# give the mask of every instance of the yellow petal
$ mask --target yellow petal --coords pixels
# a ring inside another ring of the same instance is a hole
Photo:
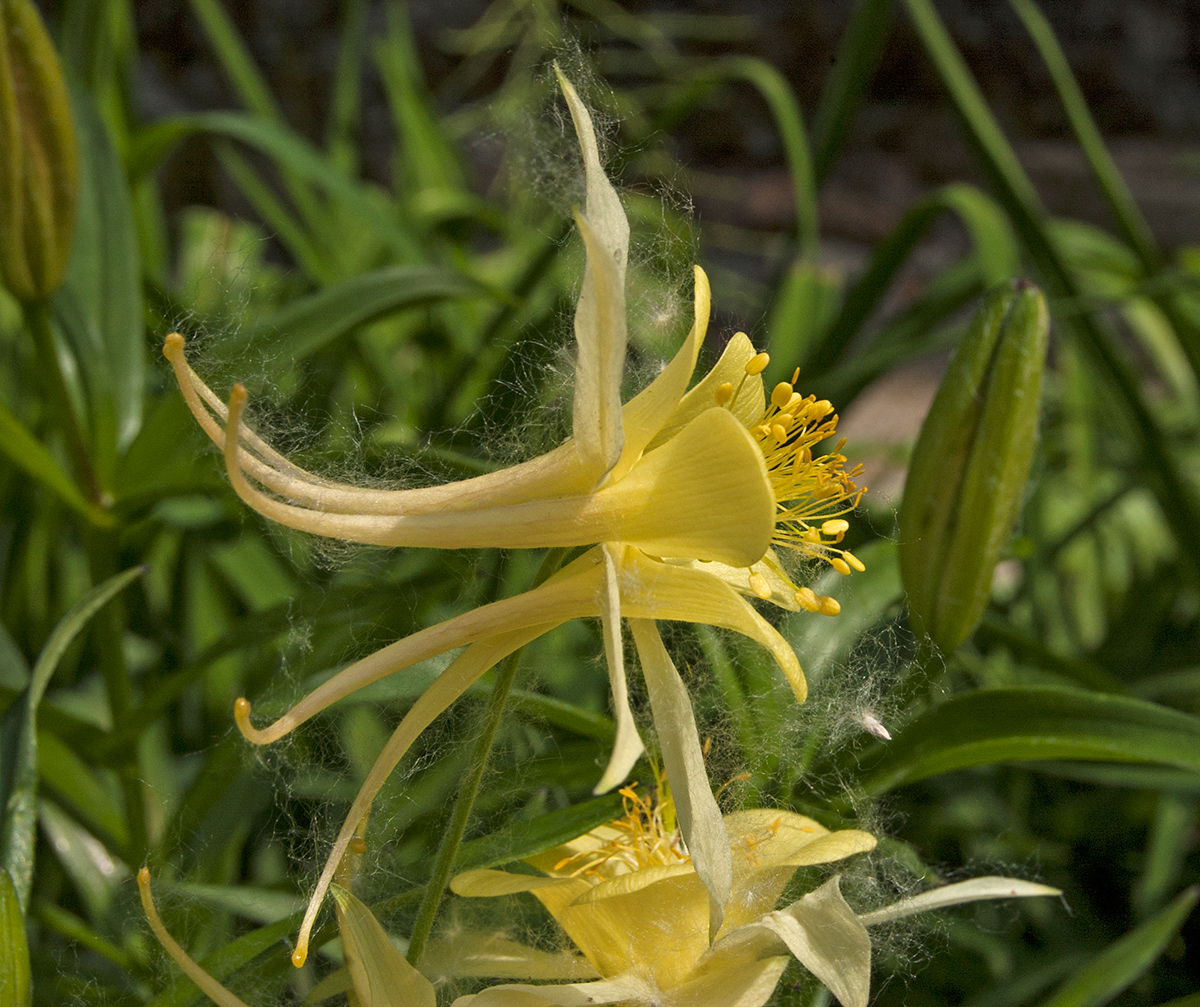
[[[689,695],[663,643],[655,622],[636,618],[630,623],[647,687],[663,760],[681,831],[696,872],[709,894],[710,934],[715,936],[720,927],[732,885],[733,871],[729,836],[709,783]]]
[[[603,570],[599,549],[578,558],[539,587],[519,595],[483,606],[408,636],[355,663],[323,683],[267,728],[255,729],[250,724],[250,703],[239,699],[234,715],[243,734],[257,745],[273,742],[342,698],[367,685],[428,658],[479,641],[534,627],[537,634],[572,618],[599,615],[597,599]]]
[[[600,540],[628,542],[653,555],[719,561],[733,565],[749,565],[762,558],[769,545],[774,528],[775,500],[760,450],[750,435],[727,411],[713,408],[702,413],[666,443],[643,456],[625,478],[595,494],[594,511],[603,513],[607,533]]]
[[[755,350],[744,333],[738,333],[730,340],[717,363],[707,375],[685,395],[649,446],[650,450],[665,442],[703,411],[716,407],[716,393],[719,386],[728,383],[738,390],[735,399],[726,407],[746,429],[759,420],[765,408],[765,396],[761,375],[746,375],[745,366],[755,355]]]
[[[629,239],[629,225],[619,199],[600,163],[592,118],[571,84],[556,67],[556,73],[571,114],[584,159],[586,191],[585,216],[575,215],[584,242],[587,260],[574,322],[578,349],[573,410],[573,436],[584,464],[595,467],[600,479],[617,463],[623,442],[620,391],[626,347],[625,278]]]
[[[363,903],[344,889],[334,885],[331,891],[336,904],[339,928],[353,987],[363,1007],[435,1007],[436,999],[432,984],[410,964],[392,942],[375,917]]]
[[[604,648],[609,675],[613,709],[616,721],[616,733],[609,763],[593,791],[596,795],[605,793],[625,780],[644,750],[629,704],[623,647],[620,600],[617,570],[623,548],[614,549],[606,545],[601,548],[604,558],[604,581],[599,600]]]
[[[870,834],[856,830],[832,832],[812,819],[783,810],[749,809],[726,816],[725,823],[733,839],[734,880],[726,927],[732,929],[746,924],[774,908],[797,867],[836,861],[874,848],[876,841]]]
[[[622,604],[625,617],[690,622],[724,627],[749,636],[770,652],[789,683],[798,702],[803,702],[806,697],[806,684],[802,670],[791,646],[749,603],[720,579],[688,565],[657,562],[634,551],[627,554],[622,571]]]
[[[614,878],[584,892],[576,901],[555,914],[562,927],[604,976],[634,973],[666,990],[682,983],[709,946],[709,895],[690,865],[682,864],[663,867],[652,867]]]
[[[670,362],[647,387],[623,407],[623,420],[626,438],[620,462],[612,474],[614,480],[626,474],[675,411],[690,381],[706,331],[711,309],[711,292],[706,273],[698,266],[694,266],[694,321],[687,338]]]
[[[320,511],[386,516],[455,513],[511,504],[531,499],[583,495],[593,487],[596,477],[585,472],[572,441],[541,456],[502,470],[452,483],[422,488],[390,490],[356,486],[313,474],[289,461],[243,423],[237,426],[239,465],[247,474],[289,502]],[[204,432],[219,448],[225,445],[228,407],[196,374],[186,361],[183,337],[174,332],[165,339],[164,354],[172,364],[185,401]]]

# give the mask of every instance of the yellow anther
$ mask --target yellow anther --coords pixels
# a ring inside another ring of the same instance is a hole
[[[784,412],[777,415],[774,420],[774,425],[781,426],[786,430],[791,430],[794,423],[794,417],[788,413]]]
[[[820,602],[819,598],[813,590],[807,587],[801,587],[795,591],[795,601],[803,610],[815,613],[820,611]]]
[[[826,400],[821,400],[814,403],[811,408],[815,415],[822,418],[832,412],[834,407],[830,401]]]
[[[769,364],[770,358],[768,353],[760,352],[745,364],[745,373],[750,376],[761,374]]]
[[[749,579],[749,585],[754,594],[761,599],[769,599],[772,595],[771,587],[765,577],[761,573],[755,572],[751,572]]]
[[[775,440],[781,444],[785,443],[788,437],[788,431],[781,423],[775,423],[771,429],[771,433]]]
[[[866,568],[862,561],[848,551],[843,552],[843,557],[846,563],[855,570],[859,572],[864,572]]]
[[[781,382],[776,385],[771,394],[771,403],[778,409],[784,409],[790,402],[794,391],[792,385],[786,382]],[[766,356],[764,353],[759,356]]]
[[[840,557],[834,557],[829,561],[831,566],[838,572],[844,575],[849,575],[851,571],[850,567],[844,559]]]
[[[849,523],[843,519],[831,519],[822,523],[821,530],[824,535],[835,538],[839,540],[849,529]]]
[[[732,383],[726,382],[721,384],[716,388],[714,398],[718,406],[724,406],[732,399],[734,390]]]
[[[800,367],[795,367],[791,380],[791,384],[794,385],[797,383],[800,375]]]
[[[828,616],[835,616],[839,614],[841,610],[840,603],[834,598],[827,596],[818,596],[819,608],[820,614]]]

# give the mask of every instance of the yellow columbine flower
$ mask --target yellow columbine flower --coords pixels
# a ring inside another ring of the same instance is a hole
[[[981,899],[1060,894],[1054,888],[1006,878],[981,878],[933,890],[869,914],[857,915],[842,898],[837,877],[779,911],[773,909],[797,868],[836,861],[874,848],[875,838],[858,830],[829,831],[813,820],[787,811],[747,810],[724,817],[735,872],[723,924],[713,940],[709,931],[708,893],[697,875],[682,838],[659,807],[627,790],[627,817],[529,860],[544,877],[480,869],[457,876],[450,885],[461,896],[484,897],[530,892],[538,898],[583,954],[574,978],[592,981],[548,985],[504,984],[455,1000],[455,1007],[519,1007],[617,1003],[637,1007],[760,1007],[771,995],[791,955],[823,982],[845,1007],[866,1007],[869,991],[871,946],[866,927],[925,910]],[[458,935],[453,952],[472,974],[483,975],[493,953],[484,937]],[[505,944],[504,958],[521,960],[521,952]],[[498,974],[515,977],[508,967]]]
[[[630,229],[616,193],[602,171],[590,116],[570,84],[560,76],[584,157],[587,205],[577,219],[587,257],[575,321],[578,350],[571,440],[539,458],[478,478],[422,489],[382,490],[332,482],[293,465],[242,423],[246,389],[236,385],[227,406],[197,376],[185,360],[182,336],[168,335],[164,349],[193,415],[223,451],[230,480],[239,496],[259,513],[291,528],[349,541],[388,546],[535,548],[594,546],[540,587],[418,632],[343,670],[266,728],[251,726],[249,702],[239,699],[234,714],[245,737],[260,745],[274,741],[342,697],[369,683],[435,655],[470,645],[411,708],[370,772],[331,853],[305,917],[294,961],[302,964],[315,914],[343,853],[380,786],[421,730],[501,658],[568,620],[587,616],[601,619],[617,724],[613,756],[596,790],[609,790],[624,779],[643,750],[627,697],[620,619],[630,619],[683,828],[700,876],[712,893],[713,927],[719,926],[733,871],[718,809],[709,789],[688,696],[654,625],[660,618],[721,626],[750,636],[771,652],[800,702],[807,693],[801,666],[788,643],[745,599],[751,595],[791,609],[836,614],[837,603],[792,583],[771,547],[774,543],[826,561],[844,574],[863,565],[839,545],[860,492],[840,450],[814,458],[813,448],[835,432],[837,417],[829,403],[800,395],[785,381],[765,395],[761,375],[769,360],[742,333],[734,337],[711,372],[688,391],[711,310],[708,278],[695,268],[695,321],[681,349],[649,386],[624,405],[619,399],[626,345],[624,280]]]

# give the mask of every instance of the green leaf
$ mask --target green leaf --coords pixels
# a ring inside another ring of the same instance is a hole
[[[13,882],[5,869],[0,866],[0,1007],[28,1007],[31,1001],[30,961],[22,914]]]
[[[113,780],[103,778],[95,768],[83,759],[56,734],[43,729],[38,731],[39,772],[43,782],[65,799],[86,824],[99,829],[116,845],[123,848],[130,840],[121,802],[120,791]]]
[[[808,255],[814,262],[818,254],[818,218],[817,197],[809,145],[798,100],[787,80],[777,69],[764,61],[753,57],[733,56],[722,61],[716,68],[717,73],[743,79],[755,87],[766,101],[777,126],[787,159],[792,181],[801,255]]]
[[[868,770],[863,785],[868,792],[878,794],[919,779],[967,767],[1026,760],[1065,759],[1166,766],[1200,773],[1200,719],[1131,697],[1098,694],[1058,687],[1028,687],[980,691],[955,697],[919,717],[885,748],[879,761]]]
[[[285,168],[294,176],[312,184],[340,202],[404,262],[419,262],[426,256],[410,234],[400,226],[382,193],[363,185],[339,171],[326,156],[297,134],[280,125],[233,112],[213,112],[161,120],[136,134],[130,154],[131,172],[134,176],[151,169],[180,141],[197,133],[209,133],[240,141],[273,159],[281,169]]]
[[[1042,1003],[1042,1007],[1098,1007],[1109,1002],[1134,982],[1154,964],[1169,942],[1173,939],[1200,897],[1200,887],[1193,886],[1181,894],[1158,915],[1111,945],[1066,982],[1049,998]]]
[[[859,335],[864,324],[879,305],[899,270],[936,220],[946,213],[953,213],[967,230],[975,251],[975,268],[981,283],[992,286],[1019,273],[1020,254],[1017,238],[998,204],[979,189],[964,183],[953,183],[922,199],[912,206],[893,230],[875,250],[867,269],[847,294],[842,308],[833,324],[807,358],[807,367],[824,370],[839,361]]]
[[[968,139],[1039,272],[1051,299],[1065,298],[1075,301],[1080,297],[1079,283],[1047,235],[1045,210],[1034,187],[1004,135],[931,0],[904,0],[911,21],[962,120]],[[1102,322],[1086,312],[1066,320],[1089,362],[1105,383],[1112,411],[1124,414],[1136,436],[1135,454],[1142,463],[1142,473],[1158,498],[1193,575],[1200,575],[1200,498],[1180,469],[1166,432],[1144,400],[1137,371],[1118,348],[1115,334]]]
[[[1009,0],[1034,42],[1046,66],[1077,140],[1086,157],[1094,177],[1123,236],[1149,271],[1158,264],[1161,254],[1148,224],[1138,208],[1128,187],[1108,152],[1083,95],[1049,23],[1033,0]]]
[[[113,515],[90,503],[42,444],[36,439],[4,405],[0,402],[0,448],[13,463],[56,495],[61,500],[91,523],[100,527],[107,527],[113,524]]]
[[[27,905],[32,879],[36,823],[36,797],[38,774],[38,755],[36,725],[38,707],[53,672],[68,647],[96,613],[115,595],[144,572],[144,568],[136,567],[118,574],[87,592],[61,619],[49,637],[35,665],[29,684],[0,721],[0,802],[0,864],[10,876],[21,907]]]
[[[253,343],[256,349],[281,350],[298,359],[328,345],[360,325],[405,309],[453,298],[478,296],[485,292],[483,287],[459,273],[433,266],[392,266],[359,275],[299,300],[275,314],[265,322],[237,338],[238,343]]]
[[[812,135],[814,174],[818,185],[824,180],[853,122],[859,106],[867,93],[870,80],[877,68],[892,25],[893,0],[859,0],[841,39],[813,118]]]
[[[76,89],[72,97],[80,144],[81,185],[77,226],[63,293],[77,303],[68,309],[57,294],[52,302],[60,325],[70,321],[81,308],[94,333],[104,365],[82,360],[95,414],[98,410],[111,413],[116,444],[96,444],[97,458],[111,462],[113,451],[122,452],[136,435],[141,425],[145,376],[145,355],[141,264],[129,190],[122,163],[89,96]]]
[[[522,859],[573,839],[600,825],[620,817],[623,805],[619,794],[609,794],[545,814],[533,820],[517,822],[501,830],[462,844],[455,863],[455,870],[492,867]]]

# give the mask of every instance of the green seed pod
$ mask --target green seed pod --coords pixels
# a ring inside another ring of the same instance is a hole
[[[61,285],[71,249],[79,187],[78,152],[67,89],[59,59],[31,0],[0,0],[0,275],[10,292],[23,302],[46,298]]]
[[[900,514],[900,566],[913,626],[946,653],[955,650],[976,628],[988,600],[994,568],[1017,515],[1029,472],[1036,434],[1049,327],[1047,308],[1041,292],[1025,280],[1003,283],[989,294],[953,359],[922,428],[911,461]]]

